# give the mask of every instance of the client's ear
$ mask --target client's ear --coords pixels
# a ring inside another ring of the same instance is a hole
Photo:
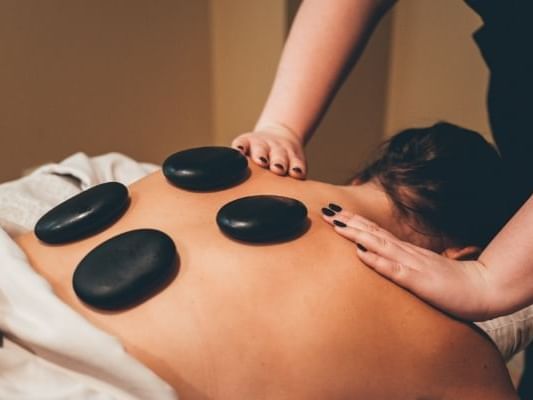
[[[446,248],[441,254],[446,257],[451,259],[460,260],[474,260],[478,258],[481,253],[482,249],[476,246],[469,246],[465,247],[454,247]]]

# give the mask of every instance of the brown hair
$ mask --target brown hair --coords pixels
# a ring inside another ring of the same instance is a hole
[[[445,237],[457,246],[474,245],[484,247],[503,226],[511,215],[501,159],[495,149],[479,133],[445,122],[440,122],[430,127],[406,129],[382,144],[378,157],[351,179],[359,183],[363,183],[374,180],[380,184],[392,201],[401,218],[410,223],[413,229],[428,235]]]

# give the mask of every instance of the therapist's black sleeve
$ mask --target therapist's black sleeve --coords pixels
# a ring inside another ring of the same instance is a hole
[[[487,102],[492,133],[501,155],[507,167],[511,185],[516,194],[513,209],[526,201],[533,192],[533,0],[470,0],[466,2],[483,18],[483,27],[474,34],[474,38],[490,71],[490,77]]]

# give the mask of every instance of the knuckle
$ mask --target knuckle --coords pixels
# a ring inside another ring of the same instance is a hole
[[[292,157],[297,158],[303,161],[304,157],[303,148],[302,150],[301,146],[290,143],[289,143],[287,147],[287,148],[290,153]]]
[[[274,156],[277,158],[284,159],[286,153],[283,147],[277,146],[279,145],[269,143],[270,147],[270,150],[273,156]]]
[[[265,153],[267,152],[269,148],[268,145],[261,140],[259,139],[260,140],[255,140],[251,141],[250,146],[253,151],[259,153]]]
[[[236,138],[231,142],[232,147],[233,146],[236,146],[240,144],[243,144],[245,141],[245,139],[240,136]]]
[[[402,264],[398,262],[393,262],[391,268],[394,275],[399,275],[403,272],[404,268],[403,264]]]
[[[342,213],[347,218],[348,224],[352,225],[353,227],[357,229],[361,228],[361,225],[356,216],[349,211],[343,208]]]
[[[280,143],[278,138],[270,136],[265,135],[263,138],[271,147],[282,147],[282,144]]]
[[[367,228],[370,232],[374,233],[378,233],[380,230],[380,229],[376,224],[372,223],[367,223]]]
[[[390,242],[384,238],[380,237],[378,239],[378,245],[381,247],[386,248],[390,247]]]
[[[406,264],[399,262],[395,262],[395,279],[407,288],[410,288],[414,277],[412,273],[413,270],[406,265]]]

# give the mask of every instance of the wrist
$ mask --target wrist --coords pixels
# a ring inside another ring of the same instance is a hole
[[[498,276],[494,268],[489,268],[480,260],[475,261],[475,262],[482,272],[483,278],[483,284],[482,289],[480,292],[480,298],[483,310],[482,315],[475,320],[484,321],[506,315],[515,311],[519,308],[516,303],[514,288],[509,286],[508,283],[504,277]]]
[[[475,321],[484,321],[494,317],[494,306],[497,301],[494,297],[495,293],[494,292],[493,283],[490,274],[490,270],[479,260],[473,260],[464,262],[469,264],[468,268],[470,271],[471,281],[470,293],[473,298],[471,299],[473,307],[472,308],[472,315],[471,319]]]

